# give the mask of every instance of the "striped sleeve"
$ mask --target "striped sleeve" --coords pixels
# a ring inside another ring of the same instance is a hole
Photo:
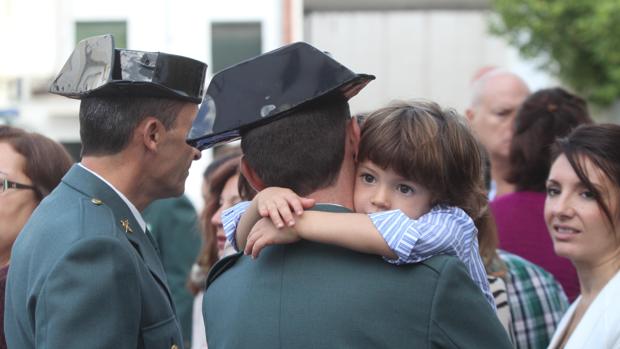
[[[230,208],[225,210],[222,214],[222,222],[225,234],[228,240],[236,251],[240,251],[238,249],[236,238],[236,230],[239,223],[240,219],[243,214],[247,210],[251,203],[250,201],[242,201]]]
[[[435,206],[427,213],[416,220],[408,218],[402,211],[397,210],[374,213],[369,215],[371,220],[390,248],[399,258],[385,260],[391,263],[396,264],[407,264],[420,262],[439,254],[455,255],[465,264],[474,282],[480,287],[490,304],[495,308],[495,303],[489,288],[486,272],[479,251],[477,237],[477,230],[472,219],[461,208],[448,206]]]

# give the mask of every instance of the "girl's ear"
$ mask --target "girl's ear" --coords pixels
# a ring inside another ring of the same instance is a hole
[[[265,188],[264,182],[260,179],[256,173],[250,166],[245,159],[245,157],[241,157],[241,163],[240,170],[243,175],[254,190],[258,192]]]

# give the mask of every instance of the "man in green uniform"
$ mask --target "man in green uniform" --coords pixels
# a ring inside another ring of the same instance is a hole
[[[180,197],[157,200],[150,204],[142,213],[148,228],[159,248],[159,254],[168,282],[173,301],[181,327],[185,346],[188,347],[191,342],[192,322],[192,315],[194,296],[187,287],[187,281],[193,264],[199,252],[201,241],[200,229],[195,208],[187,197],[184,195]]]
[[[255,260],[239,254],[221,260],[210,272],[203,307],[209,349],[254,347],[264,348],[510,348],[508,336],[482,294],[473,283],[462,263],[452,256],[437,256],[421,263],[397,267],[384,262],[381,258],[306,241],[293,244],[270,246]],[[240,137],[243,151],[242,172],[257,190],[269,186],[286,187],[319,203],[313,209],[350,213],[355,172],[355,159],[360,133],[356,120],[350,118],[347,99],[359,92],[374,76],[354,73],[322,52],[305,43],[297,43],[257,57],[221,72],[213,78],[190,136],[197,147],[206,147]]]
[[[80,132],[82,144],[82,161],[71,168],[60,184],[37,208],[14,245],[6,292],[5,329],[8,346],[14,348],[183,348],[182,337],[165,274],[157,251],[140,212],[155,199],[182,195],[190,163],[200,157],[200,151],[186,143],[186,137],[201,101],[206,65],[188,58],[160,53],[116,49],[110,34],[81,41],[50,88],[50,92],[80,99]]]

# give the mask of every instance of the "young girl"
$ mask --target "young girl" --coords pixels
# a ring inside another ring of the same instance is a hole
[[[290,190],[281,188],[268,188],[260,192],[252,202],[241,203],[225,212],[223,216],[224,229],[232,244],[257,258],[261,249],[268,245],[294,242],[301,239],[336,245],[366,253],[381,255],[390,263],[398,264],[419,262],[439,254],[457,255],[467,267],[472,278],[482,290],[491,305],[495,307],[478,247],[476,226],[484,227],[488,217],[487,204],[483,181],[483,168],[479,145],[467,127],[453,110],[444,111],[433,102],[401,102],[378,110],[368,116],[362,125],[354,198],[355,214],[342,214],[303,210],[315,204],[311,199],[299,197]]]

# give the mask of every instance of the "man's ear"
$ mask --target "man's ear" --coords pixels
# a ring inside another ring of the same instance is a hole
[[[139,125],[137,128],[138,134],[142,143],[143,143],[146,148],[152,151],[156,151],[158,146],[161,142],[165,131],[165,127],[160,121],[155,118],[151,117],[146,117]]]
[[[241,158],[240,170],[243,175],[254,190],[258,192],[262,190],[266,187],[263,182],[256,173],[250,166],[245,159],[245,157]]]
[[[361,135],[361,131],[360,126],[356,117],[352,117],[347,128],[347,134],[348,138],[347,141],[349,144],[355,160],[357,160],[357,157]]]

